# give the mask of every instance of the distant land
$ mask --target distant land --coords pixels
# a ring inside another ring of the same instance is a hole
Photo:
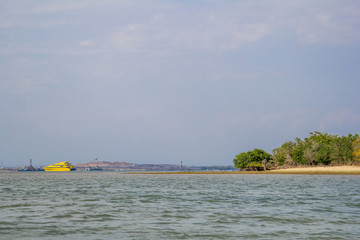
[[[75,167],[80,171],[98,167],[105,171],[120,171],[129,172],[136,171],[140,172],[145,171],[160,171],[158,172],[173,171],[233,171],[238,169],[233,166],[184,166],[181,164],[140,164],[124,162],[116,161],[97,161],[96,160],[85,163],[76,164]],[[20,169],[20,167],[6,167],[0,164],[0,172],[13,171]],[[31,159],[29,164],[24,164],[22,168],[28,168],[31,164]],[[37,167],[36,163],[33,167]]]
[[[228,170],[235,170],[234,166],[183,166],[180,164],[139,164],[123,162],[113,161],[90,161],[92,162],[78,164],[74,166],[79,170],[84,170],[88,168],[92,168],[97,167],[101,168],[106,171],[206,171],[206,170],[210,171],[223,170],[221,171]]]

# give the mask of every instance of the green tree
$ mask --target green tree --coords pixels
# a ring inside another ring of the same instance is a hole
[[[360,164],[360,138],[358,134],[338,137],[340,136],[317,132],[311,132],[309,137],[302,140],[299,138],[295,138],[295,141],[290,141],[286,142],[280,147],[273,149],[271,156],[268,156],[266,152],[259,149],[255,149],[252,151],[241,153],[235,157],[234,162],[235,167],[241,168],[245,168],[251,165],[259,165],[256,163],[262,163],[263,160],[267,161],[271,160],[275,166],[286,166],[309,165],[341,165]]]
[[[335,135],[330,135],[326,133],[316,132],[312,133],[310,133],[311,135],[308,140],[313,140],[313,142],[317,143],[318,147],[315,152],[314,159],[314,163],[316,164],[327,165],[331,163],[331,157],[333,154],[335,150],[334,142],[337,136]]]
[[[359,145],[358,152],[359,156],[358,160],[360,161],[360,139],[358,143],[355,141],[359,138],[358,134],[339,137],[336,135],[331,135],[326,133],[316,132],[311,132],[309,137],[302,140],[300,138],[296,138],[294,142],[286,142],[279,148],[274,149],[272,157],[277,166],[287,165],[285,166],[306,165],[328,165],[332,164],[334,165],[353,164],[357,155],[356,154],[356,150],[354,153],[355,146]]]
[[[289,142],[285,142],[281,147],[277,148],[272,151],[273,154],[272,157],[275,164],[275,165],[279,166],[288,165],[292,165],[290,166],[296,165],[294,160],[293,157],[294,154],[293,154],[296,143],[291,141],[287,141]]]
[[[334,146],[334,151],[333,151],[331,156],[332,164],[337,164],[341,165],[348,164],[353,164],[355,160],[356,160],[354,155],[353,157],[354,147],[355,147],[353,144],[356,140],[358,138],[357,134],[353,135],[349,134],[348,136],[337,137],[333,142]]]
[[[301,138],[295,138],[296,142],[294,147],[292,150],[292,158],[294,159],[295,165],[302,165],[306,164],[305,151],[306,146],[305,142],[300,139]]]
[[[360,164],[360,137],[358,137],[354,142],[353,140],[352,146],[353,150],[352,155],[354,159],[354,163],[359,164]]]
[[[234,160],[233,160],[235,168],[246,168],[250,166],[251,163],[252,167],[255,163],[259,163],[262,164],[263,160],[268,161],[271,159],[271,155],[263,150],[259,149],[254,149],[253,151],[243,152],[235,156]]]

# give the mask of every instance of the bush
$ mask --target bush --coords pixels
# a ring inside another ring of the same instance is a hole
[[[247,167],[252,168],[250,167],[255,167],[255,168],[259,167],[263,167],[262,163],[256,162],[252,161],[254,162],[250,162]]]
[[[271,159],[271,155],[264,151],[264,150],[259,149],[255,149],[252,151],[244,152],[237,155],[236,156],[233,161],[236,168],[246,168],[251,164],[259,163],[261,168],[262,166],[262,161],[264,160],[268,161]]]

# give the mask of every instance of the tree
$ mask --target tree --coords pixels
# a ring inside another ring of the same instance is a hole
[[[307,159],[307,162],[312,162],[315,164],[330,165],[330,164],[334,165],[353,164],[353,143],[358,137],[357,133],[356,135],[349,134],[348,136],[344,136],[340,137],[336,135],[332,135],[325,133],[315,132],[310,134],[312,135],[310,137],[305,139],[306,143],[306,148],[311,150],[313,159]]]
[[[358,134],[345,136],[332,135],[327,133],[315,132],[311,132],[309,137],[308,137],[303,140],[299,138],[295,138],[295,141],[290,141],[286,142],[280,147],[273,149],[272,154],[271,155],[260,149],[255,149],[252,151],[240,153],[235,157],[234,162],[235,167],[240,168],[246,168],[250,166],[259,166],[260,162],[265,168],[268,161],[275,166],[288,166],[311,165],[348,165],[355,164],[360,165],[360,138]]]
[[[333,154],[335,150],[334,142],[337,137],[336,135],[330,135],[326,133],[316,132],[312,133],[310,133],[311,135],[306,141],[313,140],[314,143],[317,143],[318,148],[317,149],[314,156],[315,164],[328,165],[330,164],[332,160],[331,157]]]
[[[271,155],[263,150],[259,149],[254,149],[253,151],[243,152],[235,156],[234,160],[233,160],[235,168],[247,168],[247,167],[255,165],[255,163],[258,163],[262,165],[263,160],[269,161],[271,159]]]
[[[349,134],[348,136],[337,137],[334,141],[334,149],[332,157],[331,155],[332,161],[332,163],[344,165],[342,164],[353,164],[355,160],[356,162],[356,158],[353,154],[356,148],[354,144],[359,136],[357,134],[353,135]]]
[[[296,143],[291,141],[287,141],[289,142],[285,142],[281,147],[277,148],[272,151],[273,155],[272,155],[275,165],[279,166],[288,165],[292,165],[290,166],[296,165],[296,164],[293,158],[294,153],[294,148],[296,147]]]
[[[306,164],[305,151],[305,142],[300,139],[301,138],[296,138],[296,144],[294,148],[292,150],[292,156],[294,160],[296,166],[297,165],[302,165]]]
[[[336,135],[331,135],[327,133],[315,132],[311,132],[309,137],[302,140],[300,138],[296,138],[294,142],[286,142],[281,147],[273,149],[273,160],[277,166],[315,165],[334,165],[353,164],[357,157],[359,165],[360,163],[360,140],[358,134],[339,137]]]
[[[355,163],[360,164],[360,137],[358,137],[352,144],[353,152],[352,154],[354,158],[355,162]]]

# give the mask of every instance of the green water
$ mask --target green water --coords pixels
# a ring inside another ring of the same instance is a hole
[[[111,172],[64,172],[60,173],[38,172],[0,173],[0,239],[360,239],[360,176],[247,175],[128,175]]]

